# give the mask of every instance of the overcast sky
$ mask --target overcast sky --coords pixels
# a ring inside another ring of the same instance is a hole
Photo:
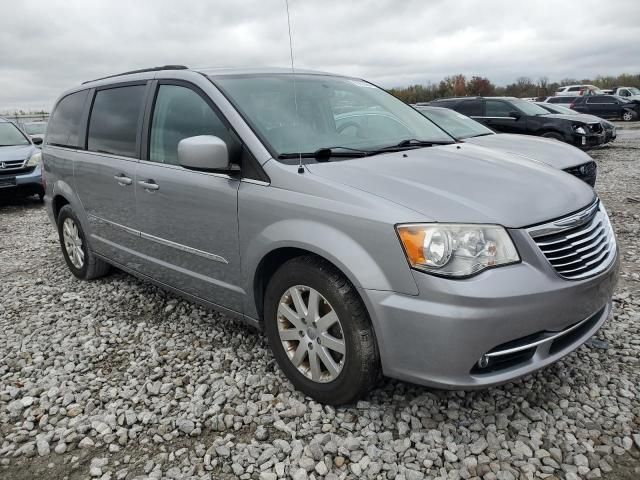
[[[434,81],[456,73],[486,76],[499,85],[513,82],[518,76],[547,77],[551,80],[591,77],[599,74],[640,73],[640,0],[527,1],[499,0],[290,0],[295,66],[361,76],[387,87]],[[15,108],[49,108],[60,92],[85,80],[132,69],[165,64],[183,64],[189,66],[286,66],[290,65],[285,0],[24,0],[16,1],[0,0],[0,110]]]

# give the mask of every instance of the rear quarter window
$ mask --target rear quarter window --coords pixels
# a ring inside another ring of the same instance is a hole
[[[82,115],[84,107],[88,94],[88,90],[83,90],[66,96],[59,101],[50,118],[47,129],[47,144],[73,148],[81,148],[80,124],[82,120]]]

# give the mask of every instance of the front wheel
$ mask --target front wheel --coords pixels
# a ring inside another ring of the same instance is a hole
[[[274,274],[267,287],[264,300],[264,313],[265,331],[275,358],[283,372],[297,389],[322,403],[337,405],[353,402],[368,392],[379,376],[379,356],[372,326],[363,303],[353,286],[336,268],[315,256],[303,256],[288,261]]]
[[[631,121],[634,119],[634,115],[633,113],[629,111],[625,111],[622,116],[622,119],[627,122]]]
[[[560,141],[564,141],[564,139],[562,135],[556,132],[547,132],[543,134],[542,137],[547,138],[554,139]]]

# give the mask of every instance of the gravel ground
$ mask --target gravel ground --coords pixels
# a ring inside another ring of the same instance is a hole
[[[278,370],[263,338],[251,329],[179,299],[127,275],[117,272],[102,280],[83,284],[73,278],[64,264],[55,233],[42,207],[34,200],[0,205],[0,479],[60,478],[232,478],[270,480],[278,478],[308,479],[369,478],[405,480],[434,479],[474,479],[493,480],[602,478],[632,480],[640,479],[640,265],[637,259],[640,249],[640,140],[632,138],[594,152],[600,167],[599,191],[610,211],[622,251],[622,276],[615,296],[615,311],[596,338],[560,362],[536,374],[504,386],[476,392],[442,392],[385,379],[367,399],[345,408],[324,407],[296,393]]]

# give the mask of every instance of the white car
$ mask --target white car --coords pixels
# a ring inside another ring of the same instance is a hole
[[[602,94],[603,92],[597,87],[593,85],[584,84],[582,85],[571,85],[560,87],[555,93],[556,96],[578,96],[583,95],[587,92],[592,95],[595,94]]]

